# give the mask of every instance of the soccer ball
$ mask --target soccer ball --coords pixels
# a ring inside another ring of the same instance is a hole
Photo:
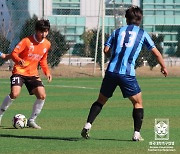
[[[27,125],[27,118],[22,114],[17,114],[13,117],[12,121],[13,127],[17,129],[21,129],[26,127]]]

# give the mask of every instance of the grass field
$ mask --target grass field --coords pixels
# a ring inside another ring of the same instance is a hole
[[[43,80],[46,87],[47,97],[45,105],[40,115],[37,120],[37,123],[44,129],[38,130],[28,128],[22,129],[14,129],[12,126],[12,118],[16,113],[21,113],[28,117],[30,116],[35,97],[29,96],[25,87],[23,87],[21,95],[14,102],[4,115],[0,129],[0,153],[5,154],[19,154],[23,153],[30,154],[38,154],[42,153],[47,154],[117,154],[132,154],[139,153],[137,154],[155,153],[153,152],[148,152],[149,142],[154,141],[154,122],[156,118],[164,118],[169,119],[170,136],[169,141],[173,141],[175,143],[174,148],[176,151],[172,153],[180,153],[180,78],[176,77],[160,78],[151,78],[145,77],[141,78],[138,78],[139,83],[143,92],[143,96],[145,113],[144,121],[141,133],[145,141],[143,142],[132,142],[131,139],[133,131],[132,110],[132,106],[128,99],[123,99],[118,87],[116,90],[113,97],[110,99],[94,123],[90,134],[91,138],[88,140],[81,139],[80,132],[86,120],[91,104],[96,100],[99,90],[102,78],[60,78],[54,79],[52,83],[47,83],[46,80]],[[0,79],[0,103],[9,92],[9,79]],[[157,152],[161,154],[165,152]]]

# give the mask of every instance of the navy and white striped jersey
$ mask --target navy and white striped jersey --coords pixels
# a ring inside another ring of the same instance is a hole
[[[135,72],[134,65],[135,67],[135,62],[141,50],[143,44],[145,44],[148,49],[149,50],[155,47],[154,43],[148,33],[142,29],[139,28],[139,26],[131,25],[126,25],[128,26],[124,26],[114,31],[113,32],[106,42],[105,45],[110,47],[112,51],[111,57],[107,70],[108,71],[116,73],[129,75],[131,76],[135,76]]]

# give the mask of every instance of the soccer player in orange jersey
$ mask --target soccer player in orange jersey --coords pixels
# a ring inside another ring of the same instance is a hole
[[[48,34],[50,28],[50,24],[48,20],[38,20],[36,23],[35,27],[35,31],[36,31],[34,35],[27,37],[21,40],[12,52],[11,57],[15,64],[13,69],[11,79],[10,77],[11,83],[11,90],[10,94],[6,96],[0,108],[0,122],[1,124],[1,120],[4,113],[12,103],[14,99],[16,99],[19,95],[21,91],[23,84],[25,84],[27,89],[28,89],[30,95],[35,95],[37,99],[36,100],[34,104],[31,116],[28,120],[28,126],[33,128],[40,129],[42,128],[40,126],[36,124],[35,120],[40,113],[43,107],[45,101],[46,95],[45,89],[43,84],[38,74],[38,65],[39,63],[41,67],[49,82],[51,82],[52,78],[50,71],[48,68],[47,61],[47,57],[51,44],[46,38]]]

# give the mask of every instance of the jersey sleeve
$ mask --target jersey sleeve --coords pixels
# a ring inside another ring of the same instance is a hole
[[[21,60],[22,60],[19,56],[20,53],[26,48],[27,42],[25,38],[19,42],[14,49],[11,54],[11,57],[14,62],[17,63]]]
[[[42,69],[44,74],[47,75],[51,74],[50,73],[50,71],[48,67],[47,60],[48,52],[50,50],[50,46],[52,45],[50,45],[48,50],[43,56],[41,59],[39,63]]]
[[[107,40],[104,45],[109,47],[112,48],[114,43],[115,33],[115,31],[113,31],[113,33],[111,35]]]
[[[148,50],[150,50],[155,47],[155,45],[153,41],[147,32],[144,32],[145,37],[144,42],[144,43],[146,46]]]

